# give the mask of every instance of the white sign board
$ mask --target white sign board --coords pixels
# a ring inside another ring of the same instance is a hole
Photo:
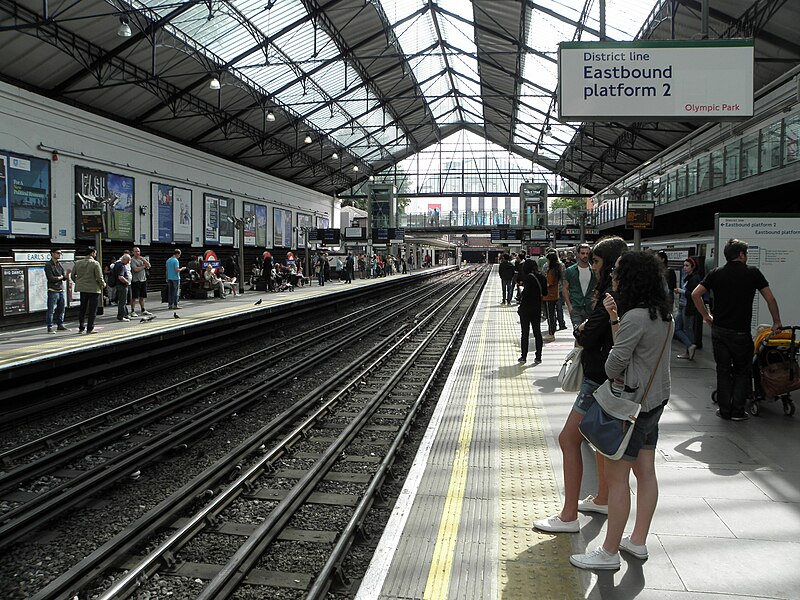
[[[717,221],[715,254],[718,266],[725,264],[723,249],[729,239],[734,238],[748,242],[747,264],[759,268],[766,278],[779,306],[782,323],[786,326],[800,324],[800,305],[797,301],[800,290],[800,279],[796,275],[797,266],[800,262],[800,214],[779,214],[745,215],[719,214],[715,216]],[[766,303],[758,292],[754,301],[752,324],[754,328],[759,324],[771,325],[772,319]]]
[[[753,40],[706,40],[701,41],[623,42],[564,42],[559,45],[559,84],[558,88],[559,118],[570,121],[626,120],[711,120],[745,118],[753,116],[753,81],[754,49]]]

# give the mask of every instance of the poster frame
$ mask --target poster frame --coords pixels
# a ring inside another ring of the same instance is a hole
[[[52,162],[47,159],[23,153],[0,149],[0,155],[4,157],[5,167],[5,176],[4,180],[5,190],[5,206],[8,223],[6,229],[0,229],[0,233],[4,234],[31,237],[50,238],[53,230],[52,201]],[[41,224],[44,229],[40,232],[27,230],[16,224],[29,223],[25,221],[14,221],[12,198],[12,163],[14,158],[21,160],[35,162],[40,161],[42,167],[46,168],[46,179],[47,221]]]

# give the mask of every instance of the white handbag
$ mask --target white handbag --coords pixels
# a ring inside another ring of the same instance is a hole
[[[575,392],[579,391],[584,379],[584,373],[581,360],[582,348],[576,347],[568,353],[560,370],[558,378],[562,390],[566,392]]]

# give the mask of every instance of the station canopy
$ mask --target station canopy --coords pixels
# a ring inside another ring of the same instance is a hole
[[[691,132],[699,123],[561,123],[556,116],[557,44],[562,41],[600,40],[599,0],[145,0],[124,2],[113,0],[8,0],[0,3],[0,75],[4,80],[324,193],[336,194],[464,129],[592,192],[603,188]],[[711,3],[709,38],[753,37],[756,41],[756,90],[797,64],[800,59],[796,25],[800,20],[799,3],[782,0],[716,0]],[[606,39],[620,41],[639,39],[697,39],[700,31],[700,0],[606,0]]]

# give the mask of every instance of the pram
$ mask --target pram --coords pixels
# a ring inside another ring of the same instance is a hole
[[[797,361],[798,349],[800,342],[796,333],[800,330],[799,326],[782,327],[774,336],[769,328],[759,329],[754,342],[753,377],[754,386],[753,397],[748,409],[753,416],[757,416],[760,411],[759,403],[768,399],[774,401],[780,399],[783,404],[784,415],[790,416],[795,414],[795,406],[789,392],[800,389],[800,368]]]

